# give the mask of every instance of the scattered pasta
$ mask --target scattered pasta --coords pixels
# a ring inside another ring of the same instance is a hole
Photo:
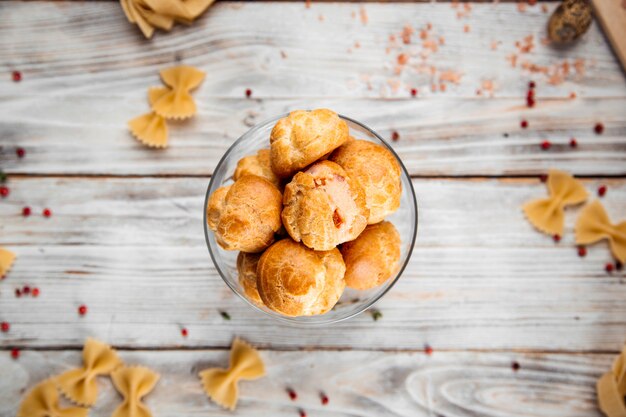
[[[27,393],[20,405],[17,415],[19,417],[87,417],[88,413],[88,409],[79,407],[75,407],[61,408],[59,404],[59,396],[56,384],[51,378],[39,383]]]
[[[83,349],[83,367],[68,371],[56,377],[56,381],[62,393],[76,404],[92,406],[96,401],[98,392],[96,377],[99,375],[107,375],[122,364],[117,354],[112,348],[105,344],[94,339],[88,338]]]
[[[159,375],[148,368],[139,366],[133,366],[131,367],[123,366],[111,373],[111,378],[116,389],[121,393],[124,398],[124,402],[116,408],[111,417],[152,417],[152,413],[141,400],[145,396],[153,390],[159,379]]]
[[[0,248],[0,279],[4,278],[4,276],[8,273],[12,266],[16,257],[16,255],[12,252],[2,248]]]
[[[167,147],[168,133],[167,125],[164,118],[153,111],[132,119],[128,123],[129,129],[135,138],[149,147],[162,148]],[[167,93],[166,89],[158,87],[149,88],[148,95],[149,102],[151,106],[165,94]]]
[[[159,115],[166,118],[183,119],[193,116],[196,112],[196,105],[192,97],[189,92],[198,87],[205,77],[205,73],[191,66],[178,66],[162,70],[160,73],[162,80],[171,89],[163,88],[154,89],[154,94],[159,96],[157,100],[151,104],[154,111]]]
[[[148,147],[159,148],[165,148],[168,144],[168,130],[165,118],[185,119],[194,115],[197,110],[195,102],[189,92],[198,87],[205,77],[205,73],[191,66],[177,66],[162,70],[160,74],[163,81],[168,87],[153,87],[148,90],[148,98],[152,111],[137,117],[128,122],[128,128],[133,136]]]
[[[199,373],[204,390],[209,398],[221,406],[234,411],[238,398],[238,380],[253,380],[261,377],[265,375],[265,370],[263,362],[258,352],[244,341],[236,338],[231,346],[230,365],[228,369],[214,368],[207,369]]]
[[[575,179],[568,173],[556,170],[551,170],[548,177],[547,184],[549,192],[549,198],[530,201],[523,206],[523,211],[530,222],[541,232],[553,235],[562,235],[564,224],[564,206],[579,204],[585,201],[587,197],[587,193],[581,182]]]
[[[170,31],[176,21],[189,25],[209,7],[215,0],[120,0],[121,5],[129,23],[137,24],[146,38],[152,38],[155,28]]]
[[[129,129],[135,138],[147,146],[157,148],[164,148],[167,146],[168,138],[168,131],[165,119],[154,112],[150,112],[135,118],[129,121],[128,124]]]
[[[611,370],[603,375],[597,382],[597,391],[599,407],[604,414],[608,417],[626,417],[626,344],[620,354],[615,360]]]
[[[576,243],[580,245],[594,243],[604,239],[608,239],[611,250],[615,258],[622,263],[626,262],[626,221],[616,224],[612,224],[602,204],[597,199],[584,207],[579,216],[575,227],[576,239]]]

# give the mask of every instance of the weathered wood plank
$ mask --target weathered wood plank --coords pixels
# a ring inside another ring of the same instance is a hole
[[[178,60],[205,69],[208,76],[197,96],[201,102],[210,97],[243,97],[246,88],[251,88],[255,97],[408,97],[410,88],[418,88],[421,96],[442,95],[474,97],[485,81],[493,81],[495,96],[524,97],[528,79],[535,78],[539,83],[539,96],[566,97],[573,91],[580,96],[625,96],[626,80],[599,28],[595,23],[580,43],[566,50],[543,45],[546,21],[556,2],[528,7],[521,13],[516,4],[473,4],[470,11],[448,4],[387,4],[315,3],[308,9],[302,3],[240,2],[219,2],[191,27],[177,27],[169,35],[159,34],[150,41],[144,39],[137,28],[127,22],[117,2],[60,2],[0,2],[0,74],[0,90],[8,94],[32,94],[47,96],[70,92],[92,95],[95,101],[110,94],[122,94],[128,97],[144,96],[147,85],[158,83],[157,70]],[[438,85],[438,75],[432,77],[431,64],[439,73],[452,70],[463,74],[459,85],[449,84],[445,93],[430,91],[432,82]],[[520,54],[515,43],[530,35],[535,36],[531,52]],[[416,29],[411,43],[405,46],[401,39],[402,28],[408,23]],[[556,81],[565,70],[560,68],[556,78],[553,73],[566,59],[569,65],[563,84],[552,86],[546,80]],[[419,31],[432,23],[432,44],[423,45]],[[410,59],[403,72],[396,74],[397,56],[405,52]],[[548,69],[548,76],[522,69],[523,61]],[[21,70],[25,78],[18,84],[10,82],[9,71]],[[519,54],[517,66],[513,67],[507,57],[515,53]],[[585,60],[585,68],[575,64],[577,59]],[[390,45],[390,34],[397,37],[396,44]]]
[[[78,346],[88,334],[114,341],[126,347],[227,346],[234,334],[244,334],[263,346],[285,348],[300,346],[379,349],[420,349],[426,343],[444,349],[526,349],[578,351],[615,350],[626,333],[626,282],[623,271],[608,275],[603,269],[610,256],[605,244],[589,247],[586,259],[577,257],[572,230],[577,210],[568,210],[566,234],[558,245],[535,231],[524,219],[519,206],[529,199],[546,195],[538,180],[414,180],[420,211],[418,242],[409,267],[394,289],[379,303],[384,319],[374,323],[369,313],[323,330],[286,327],[259,316],[228,290],[217,275],[206,250],[202,229],[202,207],[207,178],[68,179],[64,178],[25,178],[10,180],[11,195],[0,204],[0,243],[16,251],[19,257],[8,279],[0,283],[0,318],[13,324],[10,333],[0,335],[0,346]],[[614,221],[625,218],[626,180],[606,180],[609,190],[603,201]],[[14,298],[13,289],[25,284],[42,289],[38,299]],[[49,206],[55,214],[47,220],[37,214],[25,219],[20,216],[22,205],[30,205],[36,213]],[[75,309],[84,302],[90,308],[87,316],[80,318]],[[228,311],[233,319],[227,322],[220,317],[218,310]],[[190,338],[180,337],[180,326],[188,327]],[[600,182],[585,181],[592,194]]]
[[[393,143],[412,175],[535,175],[556,167],[582,175],[626,175],[626,98],[600,99],[563,99],[539,100],[536,108],[528,110],[521,99],[428,99],[424,100],[324,99],[254,100],[236,99],[209,99],[199,102],[199,116],[188,123],[170,125],[171,147],[163,152],[147,149],[132,138],[125,125],[129,118],[146,110],[144,94],[132,98],[113,95],[98,97],[62,94],[42,97],[37,95],[9,96],[0,101],[0,144],[5,146],[0,153],[0,166],[10,173],[150,175],[156,174],[209,175],[232,142],[255,124],[292,109],[325,106],[362,121],[389,139],[393,130],[400,133],[400,141]],[[22,160],[15,157],[14,146],[24,147],[27,154]],[[592,129],[597,122],[605,123],[605,132],[597,136]],[[543,151],[539,145],[546,138],[555,145],[548,151]],[[576,137],[579,145],[576,149],[569,146],[570,137]],[[520,128],[522,118],[529,122],[529,129]]]
[[[268,373],[264,379],[240,383],[240,402],[235,413],[223,410],[208,401],[202,392],[197,376],[199,370],[213,366],[224,366],[229,359],[226,351],[126,351],[120,353],[126,363],[147,365],[161,374],[161,380],[145,402],[159,417],[198,416],[250,416],[269,415],[283,417],[297,416],[299,407],[312,416],[415,417],[445,416],[466,417],[482,416],[505,417],[521,416],[536,417],[601,417],[596,407],[594,382],[610,365],[614,355],[598,354],[570,355],[505,353],[459,353],[435,352],[431,357],[421,353],[394,353],[351,351],[284,352],[261,351]],[[80,365],[80,352],[38,351],[23,351],[19,361],[11,360],[7,352],[0,352],[0,368],[13,376],[0,379],[0,416],[14,416],[21,394],[41,379]],[[99,378],[99,399],[89,414],[93,417],[109,416],[121,400],[107,378]],[[291,401],[285,391],[288,386],[298,393],[297,401]],[[320,394],[323,390],[329,397],[328,406],[321,405]],[[515,372],[510,368],[513,361],[520,363],[520,370]]]

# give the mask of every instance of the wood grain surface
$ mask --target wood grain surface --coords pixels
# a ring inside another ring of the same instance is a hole
[[[4,95],[34,94],[40,96],[86,94],[97,100],[103,96],[122,95],[128,99],[145,97],[147,87],[158,84],[158,70],[179,61],[206,70],[208,76],[195,97],[243,98],[246,89],[251,88],[255,98],[410,97],[409,88],[418,87],[420,97],[439,96],[474,97],[485,81],[494,81],[494,96],[519,97],[522,105],[529,78],[538,81],[538,97],[568,97],[572,91],[581,96],[625,96],[626,80],[599,27],[594,23],[582,40],[571,48],[563,49],[543,44],[547,19],[556,3],[546,3],[547,10],[542,12],[542,5],[527,7],[521,13],[516,4],[472,4],[469,11],[448,4],[374,4],[334,3],[314,4],[309,9],[301,2],[219,2],[190,27],[178,26],[168,34],[158,33],[153,40],[146,41],[137,28],[127,22],[118,2],[0,2],[0,43],[0,71],[21,70],[24,82],[16,84],[6,77],[0,78],[0,85]],[[463,73],[458,86],[450,82],[445,92],[429,90],[443,70]],[[566,60],[569,65],[563,82],[557,85],[549,84],[555,65],[562,65]],[[516,43],[530,35],[534,38],[528,53],[520,53]],[[420,31],[432,24],[428,39],[437,42],[437,52],[428,42],[425,48]],[[397,56],[406,53],[409,60],[401,74],[396,74]],[[414,29],[410,44],[404,44],[401,35],[405,24]],[[549,69],[536,68],[537,73],[521,67],[524,61]],[[516,67],[507,59],[511,54],[518,54]],[[367,17],[367,23],[361,19],[362,10]],[[430,66],[438,70],[433,78]],[[575,63],[584,60],[578,71]],[[395,43],[389,40],[390,35],[397,37]],[[134,112],[143,112],[144,105]]]
[[[147,42],[125,20],[117,3],[0,2],[0,50],[2,71],[21,70],[24,80],[16,84],[6,77],[0,79],[0,127],[4,144],[20,143],[30,157],[17,165],[11,149],[0,153],[0,163],[6,172],[51,174],[178,175],[208,175],[228,146],[255,123],[296,108],[327,106],[366,123],[388,139],[395,130],[401,135],[395,146],[413,175],[533,175],[555,166],[583,175],[624,175],[626,164],[626,85],[623,74],[595,24],[581,42],[566,51],[540,43],[546,16],[539,5],[520,12],[514,4],[476,4],[461,20],[454,16],[457,10],[448,4],[396,4],[392,5],[316,4],[309,10],[300,3],[219,3],[191,28],[181,28]],[[171,148],[163,152],[148,152],[132,138],[125,127],[128,119],[147,111],[146,89],[158,83],[158,70],[177,62],[195,65],[208,72],[206,80],[196,94],[200,114],[191,122],[171,125]],[[561,85],[552,86],[547,75],[512,67],[506,57],[520,49],[514,45],[532,33],[534,49],[517,58],[551,68],[567,64],[568,74]],[[420,30],[432,23],[432,38],[445,37],[445,44],[425,59]],[[463,73],[460,84],[448,83],[446,92],[429,90],[444,70]],[[405,24],[415,28],[411,44],[390,48],[389,35],[398,36]],[[527,83],[531,78],[537,82],[537,106],[529,110],[525,105]],[[396,57],[402,52],[416,61],[396,75]],[[493,99],[475,93],[487,81],[494,83]],[[268,23],[259,27],[239,24],[256,18],[262,12]],[[367,25],[351,16],[366,7],[370,17]],[[550,152],[542,152],[538,144],[546,138],[556,144]],[[592,130],[597,122],[605,123],[605,133],[598,137]],[[581,146],[573,153],[567,144],[574,136]],[[578,56],[586,64],[578,75],[574,63]],[[421,64],[436,69],[436,75],[424,74]],[[360,46],[349,55],[345,50],[357,40]],[[244,89],[252,88],[253,100],[244,99]],[[418,98],[410,98],[410,87],[419,89]],[[489,30],[514,21],[505,31]],[[527,131],[520,128],[521,119],[530,122]],[[476,27],[467,34],[462,31],[465,24]],[[28,30],[35,24],[47,30]],[[321,22],[318,15],[329,16]]]
[[[220,158],[233,142],[255,124],[296,108],[326,106],[361,121],[389,140],[395,130],[401,138],[392,144],[412,175],[430,176],[483,175],[538,175],[552,168],[561,168],[580,175],[625,175],[626,168],[626,98],[594,99],[552,99],[539,102],[536,109],[526,110],[521,99],[462,99],[440,98],[412,100],[338,99],[302,99],[253,101],[242,99],[207,99],[199,103],[200,115],[189,123],[170,125],[170,147],[164,151],[148,150],[131,136],[125,125],[128,118],[145,110],[144,95],[128,99],[107,96],[94,107],[92,98],[83,95],[68,97],[50,96],[42,99],[36,96],[12,97],[8,102],[0,102],[0,125],[7,145],[0,155],[0,162],[7,173],[107,175],[210,175]],[[29,157],[19,160],[10,144],[24,147]],[[605,125],[605,132],[598,136],[592,130],[598,121]],[[542,150],[540,144],[548,139],[555,145],[548,151]],[[568,143],[573,136],[580,145],[573,150]],[[529,129],[520,128],[520,120],[528,120]]]
[[[436,416],[469,417],[481,416],[600,417],[595,405],[594,381],[600,376],[599,370],[609,367],[614,355],[598,354],[575,355],[506,353],[448,353],[435,351],[431,357],[423,353],[368,352],[361,351],[339,352],[295,352],[261,351],[262,358],[266,362],[268,375],[260,380],[240,383],[241,397],[236,413],[226,411],[209,402],[202,392],[197,373],[204,368],[227,365],[228,353],[222,350],[200,350],[181,353],[176,351],[125,351],[120,354],[125,363],[149,366],[161,374],[161,379],[153,392],[146,397],[146,403],[159,417],[198,416],[250,416],[269,415],[281,417],[295,417],[302,408],[309,416],[338,417],[427,417]],[[23,351],[19,361],[13,361],[5,355],[0,356],[0,369],[8,371],[14,378],[0,392],[0,416],[15,416],[15,399],[39,380],[80,365],[80,353],[69,351]],[[99,398],[90,415],[109,416],[121,400],[106,376],[98,379]],[[291,401],[286,391],[288,387],[297,391],[297,401]],[[320,392],[326,393],[330,402],[325,406],[320,403]],[[511,366],[516,361],[521,368],[515,373]]]
[[[626,218],[626,78],[596,22],[579,42],[566,49],[545,43],[545,23],[558,2],[504,4],[311,2],[219,2],[190,27],[179,26],[148,41],[126,21],[118,2],[3,1],[0,8],[0,168],[9,175],[10,195],[0,201],[0,244],[19,256],[8,278],[0,282],[0,320],[11,323],[10,332],[0,333],[0,417],[14,416],[20,396],[41,379],[79,364],[83,339],[95,336],[120,348],[125,362],[150,366],[162,374],[161,382],[147,401],[157,417],[228,415],[202,395],[196,372],[208,366],[225,366],[232,337],[239,335],[261,349],[269,374],[264,380],[243,383],[238,416],[297,416],[302,408],[308,416],[373,417],[597,417],[594,380],[606,370],[626,339],[626,272],[605,273],[604,265],[612,260],[606,243],[589,246],[585,258],[578,257],[572,229],[580,208],[567,209],[565,234],[559,244],[531,227],[519,209],[524,202],[547,195],[537,176],[555,167],[580,175],[593,199],[600,184],[609,188],[602,200],[614,222]],[[412,175],[420,212],[418,240],[408,268],[394,288],[376,306],[384,315],[376,322],[369,313],[324,329],[286,327],[259,316],[222,283],[208,255],[202,229],[202,206],[206,187],[217,161],[234,140],[258,122],[295,108],[329,107],[363,122],[388,139],[397,131],[401,139],[392,143]],[[146,90],[159,83],[158,70],[179,63],[197,66],[208,74],[195,96],[199,111],[193,121],[170,124],[170,147],[164,151],[146,150],[127,133],[126,120],[148,111]],[[101,378],[99,402],[89,415],[108,417],[120,400],[106,378]],[[15,288],[39,287],[39,297],[15,297]],[[528,82],[536,82],[536,107],[526,107]],[[289,385],[298,391],[299,401],[291,402],[284,391]],[[330,404],[320,405],[319,391],[329,394]],[[21,71],[22,82],[11,81],[11,71]],[[10,349],[22,348],[20,359],[11,359]],[[24,205],[33,208],[30,218],[20,215]],[[81,303],[89,307],[83,318],[76,311]],[[21,160],[14,154],[18,145],[27,152]],[[544,139],[553,144],[547,152],[539,147]],[[603,123],[604,133],[594,134],[595,123]],[[42,209],[51,208],[52,218],[42,218]],[[435,348],[432,357],[423,352],[426,344]]]

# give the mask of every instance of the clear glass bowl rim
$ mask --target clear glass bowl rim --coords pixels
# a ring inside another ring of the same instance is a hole
[[[203,225],[206,244],[213,263],[221,278],[232,291],[254,309],[275,320],[291,325],[300,327],[304,326],[308,327],[321,326],[338,323],[360,314],[375,305],[399,280],[410,261],[416,241],[419,221],[418,207],[415,193],[410,174],[394,149],[376,132],[365,124],[338,113],[340,118],[359,126],[377,139],[393,154],[407,178],[410,186],[410,198],[415,214],[415,223],[408,253],[404,262],[393,280],[386,289],[366,303],[359,309],[345,316],[324,321],[317,322],[297,321],[298,317],[291,317],[283,316],[278,313],[271,313],[264,310],[255,305],[239,292],[229,280],[226,273],[222,270],[211,245],[209,237],[210,232],[207,221],[207,206],[213,184],[216,177],[214,174],[219,171],[222,166],[236,147],[263,126],[276,123],[282,118],[287,117],[290,113],[285,113],[258,123],[253,126],[235,141],[224,154],[213,171],[206,192],[203,209]]]

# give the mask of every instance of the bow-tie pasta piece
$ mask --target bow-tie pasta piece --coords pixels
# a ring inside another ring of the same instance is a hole
[[[626,417],[626,347],[625,345],[620,355],[615,360],[612,369],[601,377],[597,383],[597,391],[599,407],[607,417]]]
[[[171,30],[175,20],[186,24],[190,24],[212,4],[215,0],[120,0],[121,5],[126,16],[129,22],[137,24],[146,38],[151,38],[156,27],[167,31]]]
[[[612,224],[602,204],[597,199],[583,208],[577,221],[575,229],[576,235],[576,243],[581,245],[593,243],[603,239],[608,239],[611,250],[615,258],[622,263],[626,262],[626,221],[616,224]]]
[[[170,16],[159,14],[154,11],[148,7],[147,3],[143,0],[130,0],[130,2],[135,4],[137,12],[152,26],[164,30],[169,31],[173,26],[174,22],[174,18]]]
[[[541,232],[553,235],[557,234],[562,235],[564,223],[564,206],[579,204],[585,201],[587,197],[587,193],[582,184],[566,172],[555,170],[551,170],[547,182],[548,182],[549,198],[534,200],[523,205],[523,210],[526,216],[533,226],[537,228]]]
[[[112,381],[118,392],[120,392],[124,398],[124,402],[113,412],[112,417],[152,417],[152,413],[141,400],[145,396],[153,390],[159,379],[159,374],[145,367],[137,366],[129,367],[123,366],[115,370],[111,375]]]
[[[144,0],[155,13],[165,16],[169,16],[183,23],[190,24],[212,4],[215,0]]]
[[[153,110],[159,115],[166,118],[183,119],[193,116],[197,111],[195,102],[189,92],[198,87],[205,77],[205,73],[191,66],[178,66],[162,70],[160,73],[162,80],[171,89],[166,89],[165,93],[152,105]]]
[[[12,252],[2,248],[0,248],[0,279],[3,279],[8,272],[9,272],[16,257],[16,255]]]
[[[154,20],[162,24],[162,21],[157,17],[153,13],[142,0],[120,0],[121,5],[128,21],[131,23],[137,24],[143,34],[147,38],[151,38],[154,32],[156,26],[150,20]],[[173,18],[172,23],[173,25]]]
[[[28,392],[20,405],[17,415],[19,417],[87,417],[89,409],[77,407],[61,408],[59,405],[59,394],[55,382],[50,379],[41,382]]]
[[[115,369],[122,364],[116,352],[109,346],[99,341],[89,338],[85,343],[83,350],[83,367],[68,371],[60,375],[56,379],[57,383],[62,393],[69,399],[78,404],[92,406],[96,401],[98,393],[96,377],[99,375],[108,375]]]
[[[199,372],[203,387],[208,397],[221,406],[227,409],[234,410],[236,406],[238,398],[238,380],[253,380],[261,377],[265,375],[265,370],[263,362],[258,352],[245,342],[237,338],[231,346],[230,365],[229,369],[212,368]]]
[[[144,144],[150,147],[161,148],[166,148],[168,141],[168,129],[164,118],[153,111],[152,112],[142,115],[129,121],[128,124],[129,129],[135,138]],[[149,89],[148,95],[151,106],[169,91],[165,88],[156,87]]]

